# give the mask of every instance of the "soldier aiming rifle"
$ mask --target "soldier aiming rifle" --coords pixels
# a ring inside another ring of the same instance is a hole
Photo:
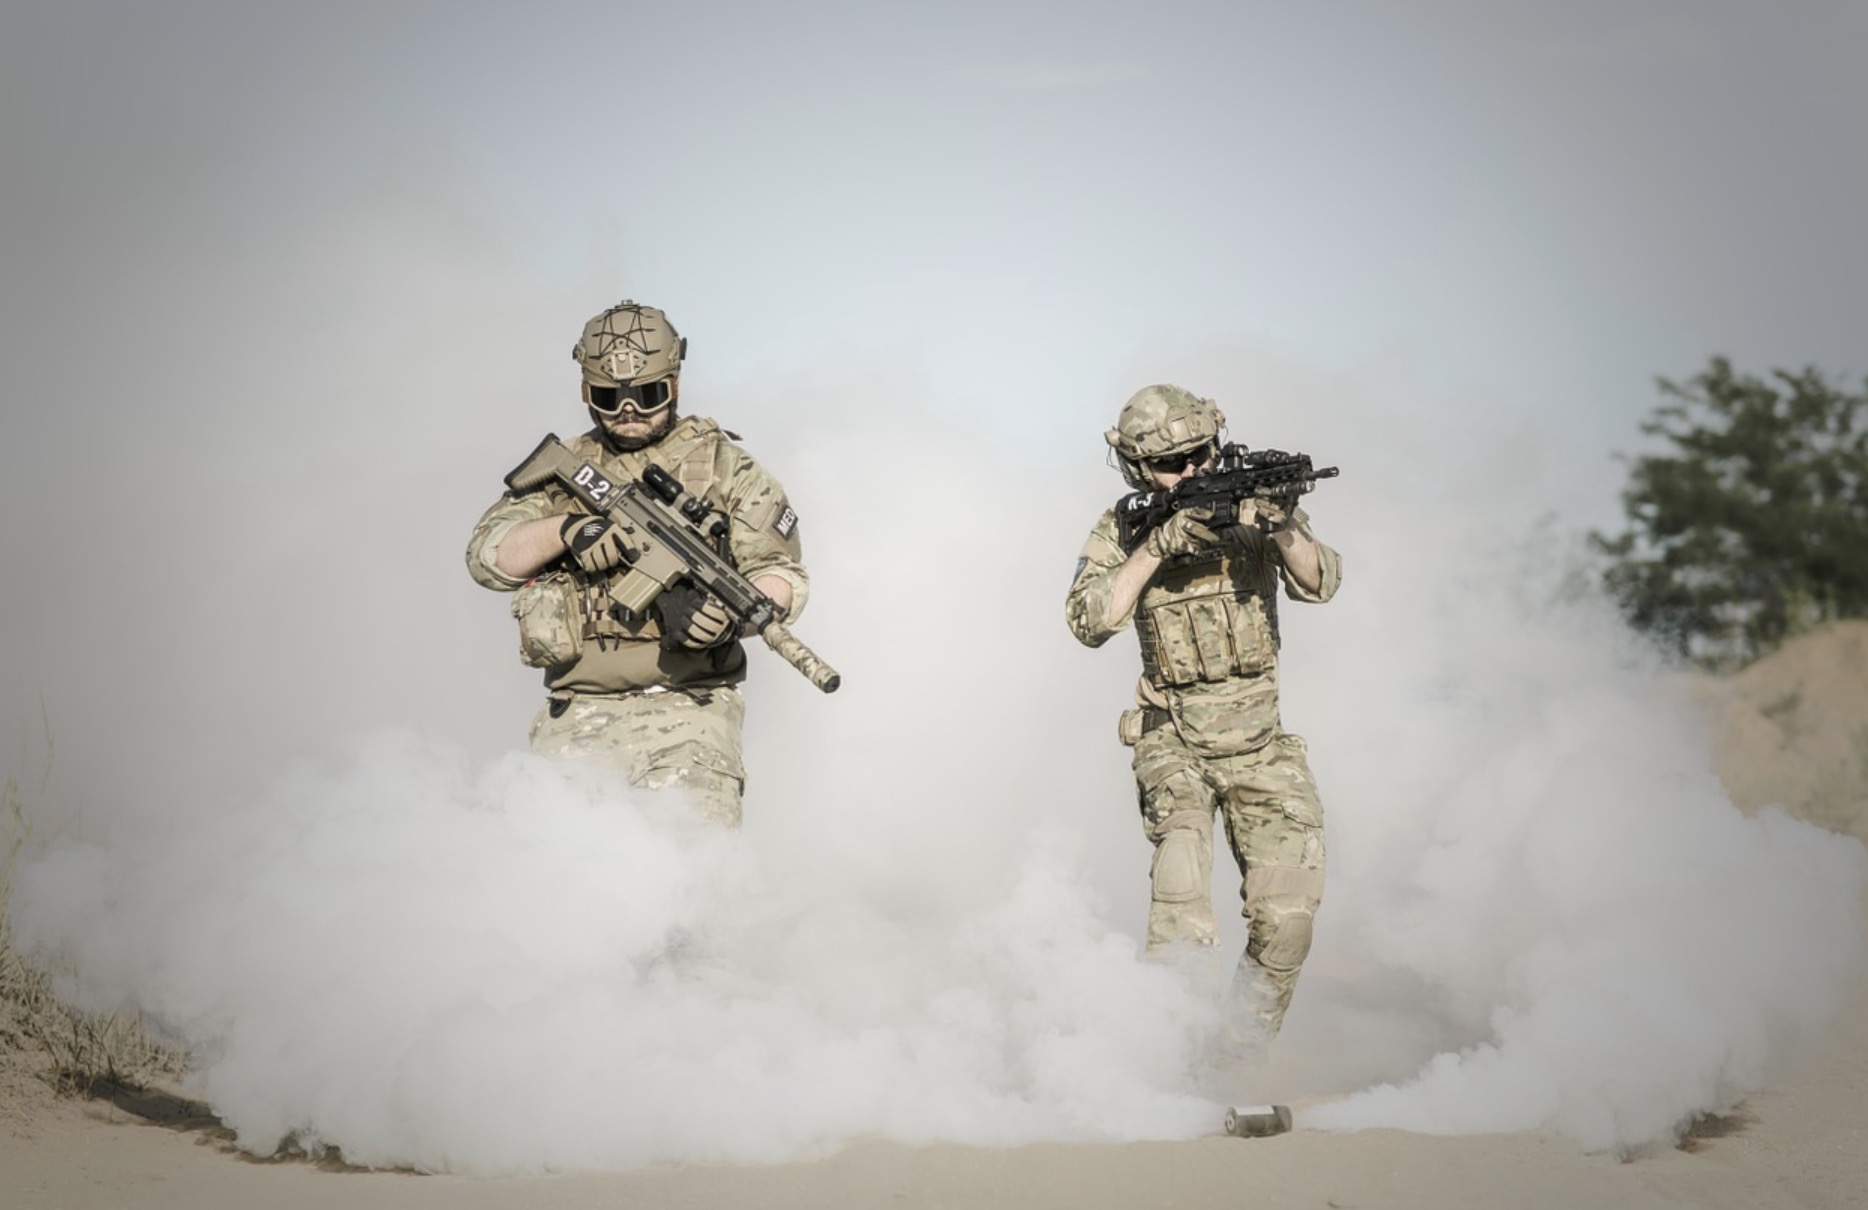
[[[1278,698],[1278,595],[1309,604],[1329,601],[1341,582],[1341,558],[1316,538],[1296,499],[1337,468],[1315,469],[1308,457],[1222,443],[1224,416],[1213,402],[1166,384],[1146,387],[1128,400],[1106,438],[1133,493],[1102,514],[1083,547],[1066,603],[1066,623],[1080,642],[1096,648],[1133,622],[1140,640],[1142,668],[1134,706],[1119,719],[1119,737],[1133,748],[1132,766],[1145,835],[1154,847],[1147,940],[1150,953],[1218,944],[1210,890],[1214,817],[1219,812],[1240,871],[1248,940],[1234,979],[1234,1023],[1247,1023],[1234,1041],[1256,1049],[1279,1031],[1306,954],[1324,886],[1325,851],[1322,808],[1301,737],[1283,730]]]

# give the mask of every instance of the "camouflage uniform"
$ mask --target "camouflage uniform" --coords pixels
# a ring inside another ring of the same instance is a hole
[[[1151,952],[1181,941],[1211,947],[1218,938],[1210,893],[1214,812],[1223,810],[1228,841],[1243,873],[1242,895],[1249,939],[1240,970],[1265,1037],[1276,1035],[1310,944],[1313,918],[1323,892],[1325,857],[1322,810],[1301,738],[1281,728],[1277,687],[1278,583],[1294,601],[1328,602],[1340,584],[1341,560],[1333,549],[1318,543],[1323,578],[1314,593],[1293,580],[1274,541],[1254,528],[1224,528],[1219,547],[1166,560],[1142,593],[1132,616],[1108,621],[1113,575],[1126,562],[1113,508],[1100,518],[1083,549],[1066,605],[1067,624],[1083,644],[1098,647],[1134,620],[1141,643],[1144,669],[1137,691],[1137,708],[1122,716],[1122,737],[1134,747],[1133,764],[1145,833],[1155,847],[1147,943]],[[1292,520],[1308,534],[1308,520],[1299,508]]]
[[[497,591],[516,592],[512,612],[520,623],[521,659],[544,670],[549,698],[530,729],[533,749],[550,754],[599,757],[616,765],[634,785],[652,788],[681,784],[702,816],[730,826],[738,825],[745,775],[740,744],[746,655],[739,641],[705,651],[663,647],[661,619],[655,608],[627,621],[612,610],[611,594],[627,568],[593,579],[566,560],[530,581],[515,580],[495,565],[499,543],[520,522],[586,511],[556,483],[523,495],[505,495],[480,518],[467,548],[467,565],[476,582]],[[793,589],[790,619],[802,612],[810,587],[801,559],[798,521],[779,484],[710,419],[684,416],[653,446],[634,452],[611,451],[596,428],[566,444],[574,455],[597,465],[616,482],[635,481],[650,462],[668,471],[692,494],[707,501],[729,520],[728,551],[742,575],[782,577]]]

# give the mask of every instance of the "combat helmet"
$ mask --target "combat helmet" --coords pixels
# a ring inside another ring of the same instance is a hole
[[[584,382],[594,387],[613,388],[656,382],[676,376],[686,355],[686,339],[680,336],[661,310],[625,299],[587,322],[572,354],[581,367]]]
[[[1126,481],[1141,490],[1152,486],[1140,467],[1143,460],[1189,451],[1219,440],[1226,417],[1211,399],[1200,398],[1184,388],[1170,384],[1154,384],[1134,393],[1122,408],[1115,427],[1105,432],[1105,440],[1119,460]]]

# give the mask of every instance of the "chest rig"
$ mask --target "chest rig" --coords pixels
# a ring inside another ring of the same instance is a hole
[[[716,456],[724,435],[715,422],[695,416],[679,421],[669,435],[648,450],[617,454],[609,451],[596,436],[586,435],[571,447],[575,453],[596,463],[617,482],[636,481],[651,462],[670,472],[695,499],[701,499],[724,514],[726,501],[717,497]],[[587,579],[578,574],[578,621],[586,650],[609,651],[630,643],[660,640],[664,633],[660,617],[653,606],[638,614],[621,609],[611,593],[627,571],[626,567],[600,578]]]
[[[1276,599],[1277,573],[1264,550],[1265,540],[1255,532],[1234,530],[1220,548],[1167,560],[1142,594],[1134,616],[1146,679],[1159,688],[1177,688],[1261,675],[1275,665],[1278,643]]]

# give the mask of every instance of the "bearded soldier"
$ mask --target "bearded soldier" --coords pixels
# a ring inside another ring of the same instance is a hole
[[[1181,944],[1209,948],[1218,942],[1210,892],[1214,815],[1219,811],[1243,878],[1242,896],[1249,937],[1234,987],[1255,1018],[1258,1041],[1269,1041],[1279,1029],[1306,954],[1324,884],[1325,854],[1322,809],[1301,738],[1281,728],[1278,692],[1278,588],[1294,601],[1330,601],[1340,582],[1340,557],[1314,537],[1303,509],[1249,499],[1240,503],[1238,524],[1216,528],[1197,510],[1177,511],[1124,547],[1115,508],[1102,514],[1082,550],[1066,605],[1067,624],[1080,642],[1095,648],[1134,621],[1144,664],[1135,707],[1121,717],[1121,739],[1131,747],[1145,835],[1154,846],[1147,944],[1152,953]],[[1175,385],[1153,385],[1130,397],[1106,438],[1129,485],[1139,491],[1168,490],[1211,464],[1218,452],[1225,418],[1215,404]]]
[[[646,611],[620,609],[611,596],[636,554],[622,526],[590,514],[556,483],[519,495],[508,493],[483,514],[467,547],[467,564],[475,581],[497,591],[514,592],[522,661],[543,670],[548,699],[530,729],[531,745],[541,753],[606,759],[642,788],[681,787],[704,818],[737,827],[745,778],[740,741],[746,659],[739,628],[720,601],[684,582],[663,591]],[[588,321],[572,352],[582,371],[582,397],[595,427],[567,444],[574,457],[592,463],[618,484],[638,480],[648,466],[658,466],[727,520],[722,553],[790,619],[802,611],[808,592],[796,515],[778,481],[736,444],[737,437],[708,418],[680,415],[679,373],[687,346],[662,311],[625,300]]]

